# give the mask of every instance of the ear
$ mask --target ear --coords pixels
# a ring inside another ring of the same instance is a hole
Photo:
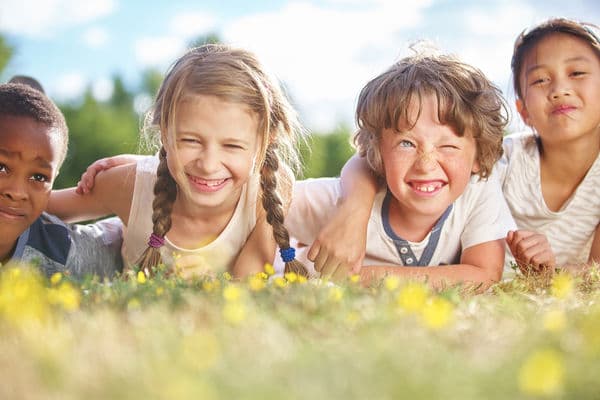
[[[472,171],[471,169],[472,174],[476,174],[480,172],[480,167],[479,163],[477,159],[475,159],[472,166]]]
[[[515,102],[516,108],[521,117],[525,123],[526,125],[530,126],[529,118],[529,114],[523,100],[519,99],[518,98]]]

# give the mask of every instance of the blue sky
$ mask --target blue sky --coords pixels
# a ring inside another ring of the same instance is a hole
[[[284,82],[306,126],[312,130],[328,130],[343,122],[353,127],[353,112],[357,95],[364,84],[398,58],[409,53],[408,46],[419,39],[432,40],[442,51],[456,54],[464,60],[482,69],[503,91],[511,103],[514,98],[510,89],[510,57],[514,38],[525,28],[549,17],[563,16],[600,24],[600,6],[597,0],[544,1],[454,0],[325,0],[216,1],[66,0],[3,0],[0,4],[0,31],[15,48],[16,54],[0,80],[4,81],[14,74],[27,74],[38,78],[56,100],[75,100],[87,86],[92,87],[96,96],[101,99],[111,94],[110,78],[115,74],[121,75],[129,88],[135,88],[144,69],[152,66],[164,71],[195,37],[207,33],[216,32],[225,42],[253,50],[272,73]]]

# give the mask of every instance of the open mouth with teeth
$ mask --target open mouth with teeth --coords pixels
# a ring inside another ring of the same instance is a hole
[[[407,183],[412,189],[415,192],[420,195],[434,195],[440,191],[447,183],[442,181],[436,180],[438,181],[414,181]]]
[[[231,178],[217,179],[204,179],[200,178],[187,174],[186,174],[193,187],[200,191],[205,192],[215,192],[219,190],[225,186],[230,179]]]

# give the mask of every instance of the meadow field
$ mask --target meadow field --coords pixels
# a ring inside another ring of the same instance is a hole
[[[600,274],[597,268],[580,278],[561,273],[545,279],[517,276],[479,295],[457,286],[434,292],[421,283],[388,278],[369,288],[361,287],[354,277],[342,284],[305,280],[293,274],[270,278],[271,268],[242,282],[234,282],[229,275],[186,282],[175,277],[134,275],[105,284],[92,279],[77,283],[58,273],[48,280],[29,268],[4,266],[0,270],[0,399],[467,399],[559,398],[572,399],[600,399]]]

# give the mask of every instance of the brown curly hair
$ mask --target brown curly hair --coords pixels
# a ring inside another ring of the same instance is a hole
[[[379,179],[384,179],[384,171],[379,146],[383,129],[396,129],[404,125],[413,126],[420,113],[420,108],[414,122],[410,119],[409,106],[414,99],[420,105],[424,96],[433,94],[437,97],[439,119],[441,123],[451,126],[456,134],[461,137],[468,133],[475,139],[477,147],[476,159],[480,168],[478,173],[481,178],[487,178],[491,172],[494,164],[502,155],[502,145],[503,131],[507,123],[507,107],[499,89],[479,70],[449,55],[416,54],[402,59],[386,71],[367,83],[360,93],[356,113],[358,129],[354,137],[354,143],[361,157],[366,157],[368,163]]]

